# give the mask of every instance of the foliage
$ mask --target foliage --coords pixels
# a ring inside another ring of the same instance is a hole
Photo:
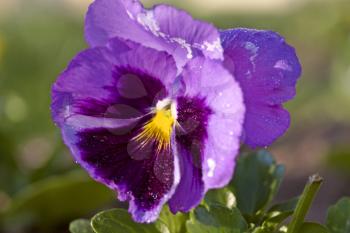
[[[72,222],[71,223],[69,227],[70,232],[75,233],[94,233],[94,232],[91,225],[90,226],[90,221],[85,219],[78,219]]]
[[[166,225],[159,219],[156,223],[148,224],[137,224],[131,219],[130,215],[126,210],[122,209],[114,209],[105,211],[99,213],[92,218],[91,223],[93,230],[97,233],[126,233],[124,232],[133,233],[168,233],[169,231]]]
[[[343,198],[337,203],[333,206],[329,208],[328,212],[327,221],[327,225],[330,231],[330,233],[346,233],[350,232],[350,198]]]
[[[277,165],[271,154],[266,151],[257,152],[243,155],[239,158],[233,179],[228,186],[222,189],[209,191],[202,203],[188,214],[182,214],[172,215],[167,207],[164,208],[157,222],[150,224],[138,224],[133,221],[125,209],[114,209],[101,212],[94,216],[90,223],[85,220],[75,220],[70,227],[71,233],[82,233],[91,231],[97,233],[139,232],[172,233],[280,233],[284,232],[293,233],[348,233],[350,218],[350,199],[343,199],[336,205],[330,208],[328,215],[327,226],[309,222],[304,222],[304,218],[322,182],[322,178],[316,175],[311,176],[300,198],[294,198],[285,202],[271,205],[283,177],[284,169],[282,165]],[[285,220],[294,215],[290,223]]]
[[[274,160],[267,151],[259,151],[258,153],[254,153],[249,155],[243,156],[238,160],[234,178],[229,187],[235,194],[238,208],[248,217],[255,218],[255,213],[260,213],[273,198],[275,195],[282,180],[284,173],[284,166],[276,164]]]
[[[88,212],[92,212],[112,202],[113,198],[113,193],[103,186],[94,181],[81,172],[73,172],[63,176],[50,178],[36,183],[23,191],[14,197],[10,205],[0,218],[5,232],[9,232],[24,231],[28,226],[37,225],[43,230],[49,231],[52,226],[57,226],[63,222],[83,215]]]
[[[216,233],[223,232],[232,233],[236,233],[245,232],[247,229],[247,224],[244,219],[239,210],[235,207],[231,209],[218,204],[215,204],[208,207],[200,206],[195,209],[190,215],[190,219],[186,223],[187,232],[190,233],[212,233],[210,232]]]

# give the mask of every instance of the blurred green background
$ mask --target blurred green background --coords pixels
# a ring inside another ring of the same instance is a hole
[[[84,0],[0,0],[0,232],[10,233],[29,232],[67,232],[69,220],[81,217],[89,217],[102,208],[118,205],[112,192],[91,180],[73,161],[61,140],[58,129],[53,125],[50,116],[50,87],[58,75],[77,52],[87,47],[83,37],[83,24],[85,12],[90,1]],[[277,157],[278,162],[286,164],[287,174],[278,197],[281,200],[300,194],[308,175],[319,171],[326,179],[309,217],[322,222],[326,214],[326,208],[341,196],[350,194],[350,0],[315,0],[311,1],[303,0],[180,0],[166,2],[176,5],[192,13],[195,17],[213,22],[219,28],[246,27],[274,30],[280,33],[296,48],[303,67],[303,75],[298,84],[298,93],[296,99],[286,105],[292,114],[292,124],[288,133],[268,149]],[[158,1],[149,1],[142,1],[149,6]]]

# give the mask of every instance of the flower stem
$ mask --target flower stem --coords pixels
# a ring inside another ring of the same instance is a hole
[[[289,225],[287,233],[299,233],[299,231],[301,226],[304,222],[305,217],[313,201],[315,196],[319,189],[323,181],[323,178],[317,174],[316,174],[309,177],[309,180],[305,187],[303,192],[297,204],[292,220]]]

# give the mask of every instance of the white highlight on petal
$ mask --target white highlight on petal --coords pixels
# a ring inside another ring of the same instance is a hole
[[[171,107],[171,113],[175,121],[176,121],[178,117],[177,108],[177,103],[176,102],[172,102]]]
[[[183,48],[187,50],[187,57],[188,59],[192,59],[193,57],[192,49],[190,44],[186,42],[187,41],[182,38],[170,38],[171,43],[172,42],[176,42],[177,43]]]
[[[290,66],[286,60],[279,60],[275,63],[274,68],[285,70],[288,71],[292,71],[292,67]]]
[[[255,70],[256,65],[255,64],[255,58],[257,57],[258,53],[259,47],[257,47],[254,43],[247,41],[249,42],[246,42],[244,46],[246,50],[247,49],[252,54],[250,58],[250,60],[253,66],[253,70]]]
[[[248,72],[244,73],[247,75],[247,79],[251,79],[252,77],[251,71],[249,70],[246,71]]]
[[[244,48],[245,46],[245,49],[249,50],[251,53],[256,54],[259,48],[253,43],[248,41],[247,43],[246,41]]]
[[[222,47],[220,38],[218,37],[215,41],[211,42],[205,41],[203,42],[202,49],[204,49],[210,52],[216,52],[218,54],[223,54],[223,49]]]
[[[171,102],[172,102],[170,98],[166,98],[162,100],[159,100],[156,105],[156,109],[159,110],[160,110],[171,104]]]
[[[210,157],[207,161],[208,166],[209,170],[207,175],[209,176],[207,177],[213,177],[214,175],[214,171],[216,167],[216,162],[212,159]]]
[[[199,49],[203,51],[204,50],[210,52],[214,54],[215,55],[210,57],[216,59],[223,59],[223,49],[221,45],[221,41],[219,37],[214,41],[210,42],[208,41],[204,41],[202,44],[196,43],[193,44],[192,47]],[[216,56],[219,54],[220,54],[220,56]]]
[[[153,34],[158,37],[161,37],[168,42],[172,43],[176,43],[180,45],[181,47],[187,51],[187,56],[188,60],[193,58],[192,47],[185,39],[178,37],[171,37],[160,31],[160,29],[159,25],[154,16],[154,12],[150,10],[139,13],[137,16],[137,20],[145,29],[150,31]],[[131,17],[129,18],[132,18],[132,14]]]
[[[169,98],[165,98],[165,99],[158,101],[156,105],[156,110],[160,110],[166,108],[170,106],[171,114],[175,121],[177,120],[177,115],[178,117],[177,110],[177,103],[171,99]]]
[[[137,16],[137,20],[145,29],[150,31],[156,36],[160,36],[160,29],[158,24],[154,17],[154,15],[153,11],[146,11],[139,13]]]
[[[172,192],[170,192],[171,197],[175,191],[176,188],[180,182],[181,176],[180,168],[180,164],[178,156],[179,156],[177,150],[176,153],[174,155],[174,181],[173,188]]]
[[[126,10],[127,13],[130,19],[134,20],[134,17],[130,11]]]
[[[213,52],[216,50],[221,51],[222,53],[223,49],[221,45],[221,41],[220,38],[217,38],[216,40],[210,43],[211,42],[206,41],[205,40],[203,44],[206,49],[207,50]]]

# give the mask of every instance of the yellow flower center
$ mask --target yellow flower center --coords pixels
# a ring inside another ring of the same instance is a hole
[[[164,150],[169,148],[170,146],[171,135],[175,121],[176,120],[172,113],[172,109],[168,106],[165,108],[157,109],[155,114],[153,118],[144,125],[141,133],[134,138],[136,141],[140,142],[142,147],[148,143],[153,142],[157,143],[157,152]]]

